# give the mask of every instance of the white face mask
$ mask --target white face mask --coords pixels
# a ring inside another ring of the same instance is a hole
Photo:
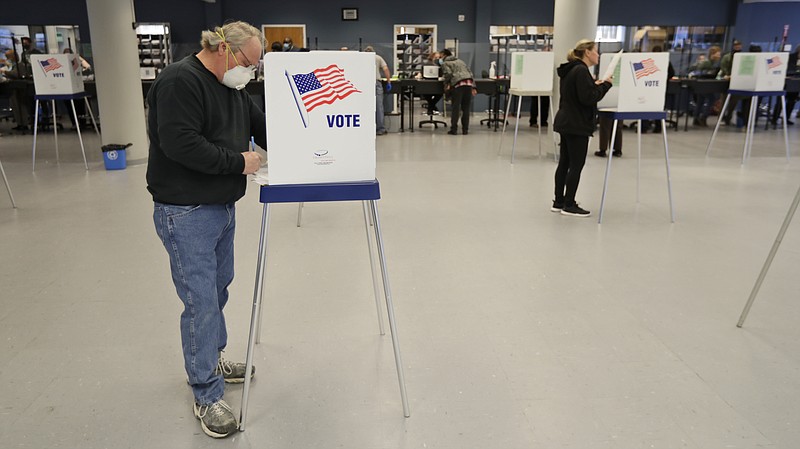
[[[238,60],[233,52],[228,45],[226,56],[226,68],[229,63],[229,56],[233,56],[234,60],[237,65],[225,72],[223,76],[222,83],[227,87],[239,90],[243,89],[248,83],[252,79],[252,75],[255,73],[256,67],[252,66],[244,67],[238,64]]]
[[[222,83],[227,87],[239,90],[243,89],[251,79],[252,75],[255,71],[255,67],[245,67],[238,65],[224,73]]]

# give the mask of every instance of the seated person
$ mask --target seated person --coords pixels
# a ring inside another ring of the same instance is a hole
[[[441,94],[436,94],[434,95],[421,95],[421,98],[426,101],[426,114],[430,116],[435,115],[439,113],[437,106],[438,102],[441,100],[442,96]],[[436,66],[439,70],[439,75],[441,78],[441,69],[435,61],[440,57],[438,52],[433,52],[425,61],[424,66]]]
[[[690,76],[703,79],[715,79],[720,69],[721,51],[720,47],[716,46],[711,46],[708,51],[708,59],[699,64],[693,72],[690,72]],[[717,101],[717,94],[700,94],[695,96],[695,106],[693,122],[695,126],[707,127],[707,119],[712,105]]]

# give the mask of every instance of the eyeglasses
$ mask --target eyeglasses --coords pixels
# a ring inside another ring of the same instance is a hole
[[[239,50],[239,51],[242,55],[247,63],[247,65],[246,67],[250,68],[254,68],[257,66],[253,64],[250,61],[242,50]]]
[[[252,71],[254,71],[257,67],[256,65],[252,64],[252,63],[246,55],[240,48],[237,52],[241,54],[246,62],[247,62],[247,66],[242,66]],[[227,48],[230,53],[233,57],[237,65],[240,65],[238,61],[238,59],[235,54],[230,47],[229,45]]]

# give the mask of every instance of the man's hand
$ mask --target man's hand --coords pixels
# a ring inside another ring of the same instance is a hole
[[[258,171],[263,161],[263,157],[258,153],[254,151],[249,151],[241,153],[243,155],[245,163],[243,173],[244,175],[252,174]]]

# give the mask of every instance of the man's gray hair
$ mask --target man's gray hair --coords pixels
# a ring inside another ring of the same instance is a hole
[[[201,44],[204,50],[217,51],[219,44],[226,41],[232,52],[236,52],[248,41],[255,36],[259,41],[263,49],[263,36],[259,30],[246,22],[237,21],[228,23],[220,27],[215,27],[214,30],[206,30],[202,32],[201,40]]]

